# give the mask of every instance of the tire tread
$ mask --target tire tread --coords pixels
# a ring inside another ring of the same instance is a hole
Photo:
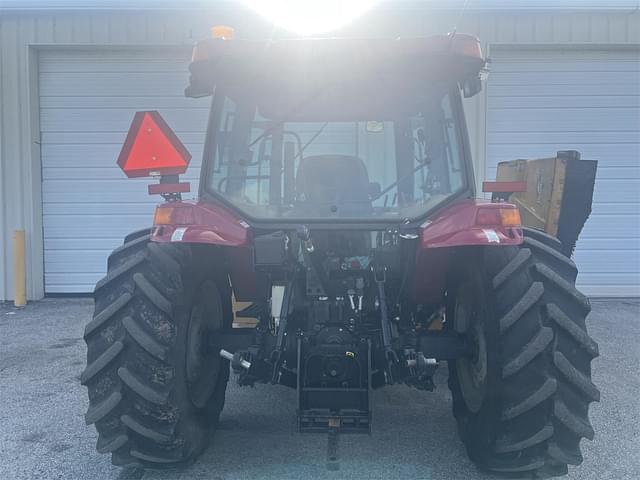
[[[124,347],[123,342],[117,341],[110,346],[95,360],[87,366],[80,376],[80,383],[85,386],[89,381],[104,369],[120,354]]]
[[[86,424],[94,424],[99,433],[96,449],[99,453],[111,453],[112,464],[125,467],[165,468],[194,458],[205,447],[210,429],[214,427],[224,403],[228,372],[221,374],[209,408],[183,415],[181,409],[185,401],[174,385],[175,370],[179,365],[176,355],[177,321],[173,302],[178,302],[181,316],[185,313],[183,276],[196,272],[201,276],[209,272],[216,257],[211,252],[201,264],[192,263],[191,247],[150,243],[149,228],[127,236],[123,245],[114,250],[108,260],[108,274],[95,286],[94,295],[96,308],[92,319],[86,326],[84,336],[90,361],[81,376],[81,381],[89,389],[89,407],[85,415]]]
[[[585,331],[585,318],[591,309],[589,299],[575,288],[576,268],[574,262],[562,253],[562,243],[543,232],[532,233],[526,228],[523,246],[509,250],[485,249],[486,263],[499,272],[490,277],[497,316],[498,341],[505,344],[503,355],[499,356],[501,376],[499,397],[490,401],[499,403],[498,420],[490,424],[492,443],[474,446],[472,438],[486,438],[486,433],[465,430],[467,425],[487,425],[470,423],[473,414],[467,411],[459,386],[450,381],[453,394],[454,413],[459,422],[470,456],[485,470],[544,478],[566,474],[568,465],[579,465],[582,461],[579,444],[582,438],[592,440],[595,434],[587,416],[589,403],[600,400],[600,393],[591,380],[590,361],[599,355],[597,343]]]

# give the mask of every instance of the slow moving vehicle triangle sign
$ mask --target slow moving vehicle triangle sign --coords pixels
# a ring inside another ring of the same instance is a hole
[[[185,172],[191,159],[191,155],[169,126],[157,111],[143,111],[136,112],[117,162],[120,167],[128,177],[137,177],[171,175],[181,174]]]

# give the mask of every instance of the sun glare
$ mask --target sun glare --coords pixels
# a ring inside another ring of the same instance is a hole
[[[373,7],[380,0],[243,0],[243,3],[279,27],[286,29],[301,35],[312,35],[331,31],[349,23]]]

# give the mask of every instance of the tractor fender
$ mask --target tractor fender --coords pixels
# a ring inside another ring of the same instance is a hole
[[[233,247],[227,249],[225,257],[234,294],[236,301],[252,301],[257,299],[257,288],[254,270],[249,225],[229,211],[220,205],[206,202],[180,202],[163,203],[157,207],[151,234],[151,241],[162,243],[178,243],[201,244],[223,247]]]
[[[151,240],[160,243],[189,243],[204,244],[233,247],[239,247],[246,246],[249,242],[249,225],[220,205],[203,202],[189,202],[177,201],[162,204],[157,207],[154,219],[154,225],[151,232]]]
[[[523,241],[523,233],[521,224],[511,224],[503,225],[501,219],[501,211],[518,210],[515,205],[507,203],[493,203],[481,200],[465,200],[446,207],[422,225],[421,238],[421,249],[451,247],[493,245],[520,245]]]
[[[416,300],[428,304],[438,304],[442,299],[453,260],[459,248],[478,246],[488,246],[499,247],[519,245],[523,242],[522,226],[505,226],[497,222],[491,224],[487,219],[495,218],[500,220],[500,209],[515,209],[514,204],[500,203],[493,203],[486,201],[469,199],[447,206],[421,226],[420,241],[416,254],[416,264],[413,295]]]

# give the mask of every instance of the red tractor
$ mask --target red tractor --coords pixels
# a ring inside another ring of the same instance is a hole
[[[108,273],[95,287],[95,313],[85,332],[89,359],[82,377],[91,401],[85,420],[99,431],[97,451],[112,454],[113,464],[159,468],[193,459],[204,450],[222,411],[231,366],[241,386],[262,382],[296,388],[298,430],[329,432],[330,442],[340,432],[371,432],[371,391],[398,382],[433,391],[435,370],[447,362],[454,414],[470,458],[484,470],[541,477],[561,475],[581,463],[580,440],[595,435],[588,419],[588,405],[600,397],[591,379],[591,362],[599,350],[585,330],[590,301],[574,287],[577,269],[556,238],[522,226],[518,208],[509,202],[477,200],[462,98],[478,94],[486,64],[477,39],[460,33],[426,38],[384,40],[326,39],[251,41],[215,37],[198,43],[194,49],[188,97],[212,96],[197,202],[182,201],[181,193],[188,189],[178,181],[190,155],[156,112],[139,112],[119,160],[128,176],[160,176],[150,190],[167,200],[157,207],[152,228],[130,234],[108,258]],[[248,328],[236,328],[242,317],[256,319]],[[234,314],[235,301],[246,307]]]

